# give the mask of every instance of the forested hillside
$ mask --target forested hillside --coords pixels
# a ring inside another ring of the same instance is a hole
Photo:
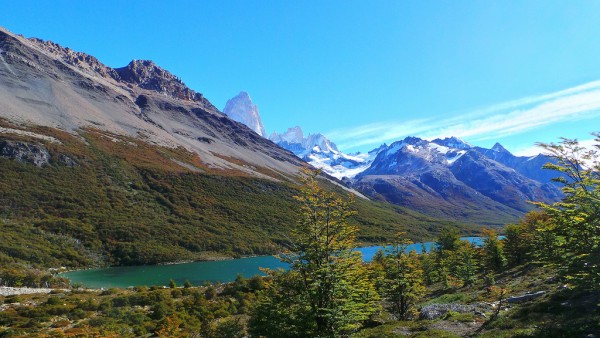
[[[292,197],[297,192],[297,183],[290,179],[278,181],[257,178],[232,170],[217,170],[206,167],[198,156],[181,148],[176,149],[154,146],[139,140],[89,129],[78,137],[50,128],[33,129],[29,131],[46,135],[58,141],[46,141],[26,135],[4,134],[0,139],[4,155],[0,156],[2,181],[0,191],[2,226],[0,252],[12,259],[46,267],[69,266],[152,264],[164,262],[274,253],[286,247],[289,228],[295,221],[295,202]],[[366,243],[383,242],[399,230],[408,231],[414,239],[428,238],[447,225],[459,227],[457,223],[433,219],[405,209],[358,198],[357,208],[361,213],[352,220],[361,226],[360,239]],[[38,166],[28,158],[44,151],[48,154]],[[328,188],[349,194],[331,183]],[[4,121],[6,127],[16,128]]]

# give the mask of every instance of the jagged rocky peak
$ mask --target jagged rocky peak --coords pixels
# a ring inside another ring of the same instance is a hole
[[[269,138],[272,141],[287,149],[292,151],[298,155],[313,151],[324,152],[339,152],[337,146],[321,133],[309,134],[306,138],[300,126],[297,126],[290,128],[285,132],[281,134],[273,132]]]
[[[150,60],[134,60],[124,67],[114,69],[118,75],[117,80],[139,86],[141,88],[158,92],[176,98],[184,100],[206,103],[208,102],[201,93],[197,93],[186,86],[178,77],[163,69]]]
[[[339,152],[337,146],[321,133],[315,134],[309,134],[306,139],[306,143],[307,147],[312,147],[310,148],[318,147],[318,150],[324,152]]]
[[[511,153],[499,143],[498,142],[494,144],[494,146],[490,149],[496,152],[509,153]]]
[[[296,143],[301,144],[304,138],[303,132],[300,126],[290,127],[285,133],[280,134],[274,131],[269,138],[272,141],[276,143],[285,142],[292,144]]]
[[[406,148],[407,145],[412,146],[409,148],[414,149],[414,146],[418,146],[423,145],[427,143],[427,141],[417,137],[409,136],[402,140],[393,142],[390,146],[385,149],[386,150],[386,154],[389,155],[397,152],[402,149]]]
[[[149,60],[133,60],[127,66],[119,68],[112,68],[107,66],[102,63],[95,57],[82,52],[78,52],[53,42],[36,38],[24,39],[30,45],[48,55],[78,69],[84,73],[91,76],[98,76],[131,86],[133,85],[143,89],[155,91],[177,99],[185,100],[200,103],[205,107],[216,110],[216,108],[200,93],[198,93],[188,87],[176,76],[165,70]],[[1,28],[0,33],[0,41],[6,42],[13,34]],[[19,48],[23,48],[21,44],[16,44]]]
[[[471,149],[472,145],[456,137],[446,137],[448,138],[440,139],[436,139],[431,142],[433,143],[451,148],[460,149]]]
[[[384,172],[388,174],[391,172],[398,174],[398,170],[402,171],[408,168],[413,172],[417,168],[433,167],[438,166],[445,167],[453,165],[457,160],[470,151],[472,147],[468,144],[456,138],[447,138],[443,140],[437,139],[433,141],[429,141],[416,137],[407,137],[404,139],[393,143],[388,147],[381,147],[377,149],[377,156],[373,163],[372,169],[366,173],[369,174]]]
[[[416,145],[424,143],[426,141],[418,137],[410,136],[407,137],[401,141],[399,141],[399,143],[401,143],[411,145]],[[393,145],[398,142],[395,142]]]
[[[266,138],[267,134],[259,114],[258,106],[253,103],[248,93],[243,91],[236,96],[227,101],[223,112],[232,119],[244,124],[261,136]]]
[[[386,143],[381,144],[379,147],[372,150],[367,153],[371,154],[375,154],[376,155],[385,150],[389,147],[388,146]]]
[[[67,47],[63,47],[58,44],[48,40],[44,40],[36,38],[29,38],[28,40],[47,53],[59,59],[68,64],[76,67],[86,73],[93,75],[100,75],[101,77],[114,79],[118,77],[117,72],[112,68],[108,67],[102,63],[94,56],[81,52],[75,51]]]

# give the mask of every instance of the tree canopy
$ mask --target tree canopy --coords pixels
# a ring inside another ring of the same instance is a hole
[[[355,239],[357,227],[348,223],[348,219],[354,212],[350,209],[352,198],[344,199],[321,188],[317,178],[319,172],[305,172],[303,187],[295,198],[301,205],[298,214],[298,220],[291,233],[293,246],[290,252],[281,256],[282,260],[290,264],[290,271],[269,271],[273,279],[256,308],[250,321],[250,330],[253,334],[269,337],[335,337],[357,330],[377,309],[379,297],[363,266],[361,255],[356,249]]]
[[[568,279],[577,284],[596,289],[600,289],[600,154],[600,133],[594,133],[596,143],[590,148],[583,147],[578,141],[564,138],[558,143],[540,144],[555,161],[544,166],[562,174],[554,180],[563,185],[562,190],[565,196],[561,201],[553,204],[537,203],[551,217],[551,222],[546,222],[540,231],[549,234],[557,251],[554,261],[561,271]]]

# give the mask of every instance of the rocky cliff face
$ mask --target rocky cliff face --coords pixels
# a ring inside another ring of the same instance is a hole
[[[118,73],[113,69],[102,64],[96,57],[80,52],[74,51],[69,48],[63,47],[51,41],[46,41],[36,38],[32,38],[28,40],[45,53],[45,54],[72,66],[76,67],[80,70],[89,75],[99,75],[104,78],[110,78],[114,79],[118,78]],[[9,38],[6,35],[5,38]]]
[[[133,60],[125,67],[113,69],[119,76],[114,79],[133,84],[145,89],[150,90],[170,96],[181,100],[194,101],[200,103],[206,108],[213,110],[217,110],[202,94],[190,89],[177,77],[156,65],[155,63],[149,60]]]
[[[248,93],[242,91],[235,97],[227,101],[223,112],[232,119],[241,123],[242,123],[254,131],[259,135],[266,138],[267,134],[260,117],[258,107],[252,101]]]
[[[29,163],[39,167],[45,166],[49,163],[51,158],[50,154],[46,148],[40,145],[23,142],[6,140],[0,140],[0,157],[2,157],[24,163]]]

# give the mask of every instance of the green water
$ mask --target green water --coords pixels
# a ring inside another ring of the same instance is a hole
[[[158,265],[119,267],[74,271],[61,274],[61,276],[68,278],[73,283],[78,283],[90,288],[105,288],[118,287],[123,288],[134,286],[168,285],[171,278],[179,285],[182,285],[186,279],[194,285],[200,285],[207,282],[228,282],[233,281],[239,273],[248,278],[258,274],[262,275],[260,268],[287,268],[287,264],[283,263],[273,256],[260,256],[256,257],[216,261],[208,261],[176,264],[170,265]],[[359,248],[365,261],[370,261],[378,250],[383,249],[382,245]],[[431,242],[413,244],[409,246],[408,251],[414,250],[420,253],[424,244],[427,251],[431,249]],[[464,240],[468,240],[476,244],[481,244],[481,239],[477,237],[465,237]]]
[[[180,286],[187,279],[194,285],[200,285],[206,282],[232,282],[239,273],[246,277],[261,274],[259,267],[278,268],[285,268],[286,264],[281,262],[273,256],[261,256],[256,257],[216,261],[207,261],[166,265],[157,265],[114,267],[99,269],[83,270],[68,272],[60,275],[71,280],[72,283],[79,283],[90,288],[102,288],[138,286],[143,285],[149,286],[156,285],[168,285],[171,278]]]

